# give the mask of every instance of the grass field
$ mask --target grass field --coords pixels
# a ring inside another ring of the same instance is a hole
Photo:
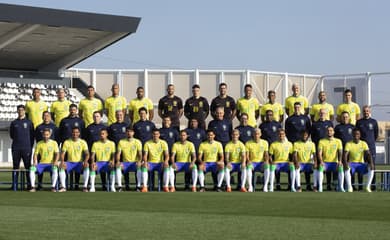
[[[310,192],[298,193],[281,192],[269,193],[218,193],[214,192],[198,193],[183,192],[169,193],[139,193],[133,192],[111,193],[104,192],[90,193],[75,192],[53,193],[45,191],[36,193],[0,191],[0,239],[290,239],[390,239],[390,196],[389,192],[363,193],[338,193],[334,192],[314,193]]]

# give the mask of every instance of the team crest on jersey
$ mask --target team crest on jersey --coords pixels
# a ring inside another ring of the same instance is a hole
[[[277,130],[276,126],[272,126],[272,131],[274,132],[278,131]]]
[[[228,101],[226,101],[226,107],[229,108],[230,106],[230,102]]]
[[[53,147],[49,146],[48,145],[48,150],[49,152],[53,151]]]
[[[175,106],[177,106],[177,101],[173,101],[173,106],[177,107]]]
[[[305,124],[305,123],[304,119],[301,119],[300,121],[302,126],[306,125]]]
[[[110,147],[105,147],[105,150],[103,150],[107,153],[111,152],[110,151]]]
[[[123,133],[126,132],[126,127],[122,127],[122,131]]]
[[[173,138],[173,132],[169,132],[169,138]]]
[[[369,123],[368,128],[369,126],[369,130],[373,130],[373,124]]]
[[[146,126],[146,131],[150,132],[148,131],[150,131],[150,126]]]
[[[78,127],[79,125],[80,124],[76,122],[75,125],[75,127]]]
[[[222,127],[225,132],[227,128],[227,127],[224,123],[222,126]]]
[[[134,145],[132,145],[131,148],[132,151],[136,150],[136,146]]]
[[[352,134],[352,128],[348,128],[348,134]]]
[[[27,126],[27,123],[23,123],[23,126],[26,130]]]
[[[247,132],[247,136],[251,136],[251,131],[249,129]]]
[[[76,146],[76,151],[80,151],[81,149],[81,147],[80,146]]]
[[[203,106],[203,102],[199,102],[199,107],[202,108]]]
[[[212,147],[212,152],[213,154],[217,153],[217,148],[216,147]]]
[[[201,139],[201,134],[199,133],[196,134],[197,139]]]

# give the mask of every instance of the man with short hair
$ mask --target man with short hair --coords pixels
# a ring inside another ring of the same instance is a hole
[[[112,93],[112,95],[105,100],[104,104],[104,108],[107,115],[108,120],[107,124],[110,125],[116,122],[117,121],[116,117],[117,111],[122,111],[124,116],[126,115],[127,103],[127,101],[125,97],[119,95],[119,84],[113,84],[111,89]]]
[[[286,135],[288,139],[291,143],[294,143],[300,140],[304,131],[309,132],[311,128],[311,124],[310,120],[307,116],[302,114],[300,108],[301,108],[301,104],[300,102],[296,102],[295,104],[294,102],[294,113],[287,118],[285,123]]]
[[[269,99],[268,103],[267,103],[261,107],[261,111],[260,113],[262,122],[264,122],[266,119],[266,111],[268,110],[272,110],[273,112],[274,120],[278,122],[282,123],[284,118],[284,112],[283,107],[280,103],[276,102],[276,94],[274,90],[270,90],[269,92],[268,90],[268,99]]]
[[[197,118],[199,128],[205,129],[206,125],[205,121],[209,113],[209,105],[207,99],[201,96],[200,95],[200,85],[196,84],[192,86],[192,90],[193,96],[189,98],[185,101],[184,112],[185,117],[188,119],[188,127],[190,124],[190,120],[195,118],[196,120]]]
[[[338,105],[336,113],[337,113],[337,118],[335,119],[339,122],[341,122],[343,113],[346,112],[349,114],[350,122],[350,124],[355,125],[356,121],[360,119],[360,108],[358,104],[352,101],[352,90],[347,88],[344,92],[344,101],[342,104]]]
[[[58,142],[58,129],[56,125],[52,122],[51,115],[48,111],[44,111],[42,115],[43,122],[39,125],[37,127],[35,130],[35,136],[36,142],[38,142],[42,140],[42,134],[44,129],[49,129],[51,130],[51,134],[50,139],[54,140]]]
[[[208,129],[212,129],[214,132],[216,136],[215,135],[215,140],[219,142],[225,147],[227,143],[231,140],[232,129],[232,125],[230,120],[228,120],[224,119],[224,108],[220,107],[216,109],[216,119],[211,121],[208,125]]]
[[[62,119],[68,116],[69,111],[69,107],[71,103],[70,101],[65,98],[65,91],[63,88],[59,88],[58,90],[57,88],[57,100],[51,104],[50,109],[51,114],[56,126],[59,127]]]
[[[163,120],[162,124],[162,128],[160,128],[160,138],[168,143],[168,151],[170,154],[174,143],[178,141],[179,139],[179,133],[176,129],[171,126],[171,121],[170,117],[164,117]]]
[[[198,153],[199,147],[202,142],[206,140],[206,131],[198,126],[198,120],[194,118],[190,120],[190,126],[184,130],[187,132],[188,136],[188,140],[194,144],[196,153]]]
[[[61,143],[70,138],[71,138],[72,134],[72,128],[77,126],[80,130],[81,134],[81,138],[83,138],[83,132],[85,128],[85,124],[83,120],[79,117],[78,112],[77,105],[72,103],[69,107],[69,114],[67,118],[62,119],[60,124],[59,131],[59,139]]]
[[[225,119],[231,122],[234,118],[236,114],[236,105],[235,101],[231,96],[227,95],[227,84],[225,83],[220,83],[219,86],[219,95],[214,98],[211,103],[210,107],[210,111],[213,118],[213,119],[217,119],[217,117],[216,112],[217,108],[222,107],[224,110],[224,119]]]
[[[31,165],[31,160],[32,148],[34,144],[34,127],[32,122],[26,117],[25,112],[25,105],[18,105],[17,110],[18,118],[17,118],[11,122],[9,131],[10,137],[12,140],[11,150],[12,152],[13,170],[15,170],[12,175],[13,190],[17,190],[18,186],[18,182],[20,165],[21,160],[23,160],[24,168],[29,170]],[[27,189],[31,189],[31,184],[28,171],[26,173],[27,185]]]
[[[303,171],[305,175],[306,185],[306,191],[312,191],[310,181],[312,171],[313,173],[314,162],[317,162],[316,155],[316,148],[313,142],[309,140],[309,132],[305,130],[302,134],[302,138],[298,141],[293,144],[293,155],[295,166],[295,178],[296,182],[291,183],[296,185],[296,190],[300,192],[302,191],[301,186],[301,181],[300,175]],[[316,179],[313,180],[316,181]]]
[[[33,162],[32,166],[30,168],[30,175],[31,187],[30,192],[36,192],[35,185],[35,173],[42,174],[46,171],[51,172],[51,191],[56,193],[56,187],[58,175],[58,170],[59,150],[58,145],[56,141],[50,139],[51,132],[48,128],[43,131],[43,140],[37,143],[34,151]],[[40,160],[38,164],[38,155]]]
[[[278,140],[278,130],[282,128],[282,125],[278,122],[273,119],[273,111],[271,110],[267,110],[266,113],[265,122],[262,122],[259,127],[261,129],[262,133],[261,138],[267,141],[269,145]]]
[[[94,122],[89,125],[86,129],[86,134],[85,138],[88,144],[88,149],[90,149],[91,151],[93,143],[99,140],[100,138],[100,130],[107,127],[103,124],[102,119],[102,113],[99,111],[95,111],[93,114],[93,120]]]
[[[302,95],[300,95],[300,92],[299,85],[295,83],[292,86],[292,90],[293,94],[285,99],[285,110],[287,115],[290,116],[294,114],[294,104],[297,102],[299,102],[301,106],[300,113],[303,115],[307,115],[309,112],[309,106],[308,99]]]
[[[237,118],[240,119],[242,113],[244,113],[248,114],[248,125],[249,125],[255,128],[257,125],[257,120],[259,116],[260,112],[260,105],[258,101],[255,97],[252,97],[252,85],[247,83],[244,87],[244,96],[237,100],[237,105],[236,103],[237,109]]]
[[[152,121],[154,116],[154,109],[153,102],[148,98],[144,96],[145,92],[143,87],[138,87],[136,91],[136,93],[137,97],[133,99],[129,102],[129,117],[131,121],[132,126],[140,120],[139,110],[140,108],[144,108],[148,111],[145,112],[147,113],[146,118],[147,120]]]
[[[245,144],[247,142],[252,139],[253,134],[255,130],[256,129],[248,125],[248,116],[246,113],[242,113],[244,114],[241,114],[240,123],[241,124],[234,129],[237,129],[239,131],[240,135],[240,136],[239,140]]]
[[[184,111],[182,99],[174,94],[175,88],[173,84],[169,84],[167,87],[167,95],[160,99],[158,105],[158,114],[162,119],[165,117],[170,117],[172,124],[171,124],[178,132],[180,129],[180,119],[182,116]]]
[[[336,125],[335,129],[335,137],[341,140],[344,148],[346,144],[346,143],[352,140],[353,139],[353,135],[352,134],[354,127],[355,129],[354,125],[350,124],[350,116],[348,112],[343,112],[341,115],[341,120],[340,124]]]
[[[322,110],[325,112],[324,119],[324,120],[328,121],[327,120],[333,121],[334,119],[334,109],[333,105],[326,102],[326,95],[325,91],[320,91],[318,95],[319,103],[312,105],[311,109],[310,110],[310,115],[312,122],[318,121],[320,117],[320,110]]]
[[[333,127],[333,125],[332,121],[328,120],[326,120],[326,114],[327,114],[325,109],[320,109],[319,112],[319,119],[316,121],[312,123],[311,131],[310,132],[311,138],[317,148],[319,142],[321,139],[326,137],[327,135],[327,128],[329,127]]]
[[[79,104],[79,115],[82,119],[84,122],[86,127],[88,127],[92,122],[93,124],[93,113],[96,111],[102,111],[103,109],[103,105],[100,99],[95,98],[95,91],[94,87],[90,85],[90,86],[87,87],[87,97],[81,100]]]
[[[142,145],[143,145],[148,141],[152,139],[152,130],[155,129],[155,124],[149,120],[147,118],[147,109],[143,107],[141,107],[138,111],[139,117],[140,115],[140,120],[134,124],[133,123],[133,128],[135,133],[135,137],[141,141]]]
[[[109,139],[114,142],[117,147],[118,142],[122,139],[126,138],[126,128],[130,125],[124,121],[124,114],[123,110],[117,110],[115,114],[116,116],[116,122],[113,123],[108,127]]]
[[[33,88],[33,99],[26,102],[25,109],[25,111],[27,118],[31,120],[35,129],[37,126],[43,122],[42,117],[42,115],[44,111],[48,111],[48,107],[47,103],[42,100],[41,101],[40,95],[41,97],[41,90],[37,88]]]

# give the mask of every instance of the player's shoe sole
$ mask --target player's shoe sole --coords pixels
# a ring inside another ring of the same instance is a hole
[[[61,188],[58,192],[66,192],[66,189],[65,188]]]
[[[354,191],[353,188],[349,188],[348,191],[349,192],[353,192]]]
[[[95,188],[92,188],[88,191],[91,192],[95,192],[96,191]]]
[[[365,191],[371,193],[372,192],[370,188],[371,187],[367,187],[366,189],[365,187]]]
[[[116,189],[112,187],[110,188],[110,192],[116,192]]]
[[[34,188],[32,188],[28,191],[31,192],[36,192],[36,189]]]

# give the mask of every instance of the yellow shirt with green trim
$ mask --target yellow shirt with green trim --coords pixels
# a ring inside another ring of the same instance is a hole
[[[340,139],[336,138],[328,139],[329,138],[324,138],[319,141],[318,148],[318,152],[322,151],[322,158],[324,162],[330,162],[330,163],[334,162],[338,162],[338,151],[342,150],[342,143]]]
[[[67,100],[63,100],[63,101],[58,100],[54,102],[53,102],[50,108],[50,112],[52,113],[54,117],[54,121],[57,127],[61,126],[60,125],[61,120],[68,116],[69,114],[69,107],[71,103],[71,102]]]
[[[103,142],[100,140],[98,141],[93,143],[91,152],[94,153],[95,153],[95,161],[98,162],[107,162],[111,160],[113,155],[114,153],[115,155],[115,144],[113,141],[107,140],[105,141],[107,142]]]
[[[279,103],[277,103],[275,102],[274,104],[268,103],[262,106],[261,109],[261,113],[260,111],[261,116],[265,116],[267,111],[270,110],[274,111],[273,112],[273,118],[275,121],[279,121],[280,120],[280,116],[284,114],[283,106]]]
[[[34,129],[43,122],[42,116],[43,112],[48,110],[48,106],[47,103],[41,100],[38,102],[37,102],[33,100],[28,100],[25,106],[26,115],[27,113],[28,115],[28,119],[32,121],[34,128]]]
[[[357,143],[356,143],[353,141],[348,142],[345,147],[344,151],[349,153],[349,162],[358,163],[364,163],[364,153],[369,150],[368,146],[366,142],[362,140],[361,140]]]
[[[278,141],[272,143],[269,149],[270,156],[271,155],[273,155],[273,163],[282,163],[289,162],[289,155],[293,153],[293,147],[292,143],[286,140],[287,141],[282,142]]]
[[[192,155],[195,154],[195,148],[193,143],[189,141],[184,142],[186,143],[177,142],[173,144],[172,150],[172,154],[175,154],[175,162],[188,163],[190,163],[192,160]]]
[[[356,115],[360,115],[360,109],[359,105],[353,102],[349,103],[343,103],[337,106],[337,116],[341,116],[342,112],[348,112],[350,116],[350,122],[352,125],[356,125]]]
[[[300,163],[312,163],[312,157],[316,152],[315,146],[313,142],[309,141],[304,142],[302,141],[298,141],[293,144],[293,151],[297,153],[298,161]]]
[[[85,140],[81,139],[76,140],[78,141],[74,141],[71,139],[67,139],[62,146],[62,152],[66,153],[67,155],[68,162],[82,162],[83,160],[83,152],[84,154],[87,150],[88,152],[88,146]]]
[[[147,109],[149,111],[153,110],[154,107],[152,101],[148,98],[139,99],[137,98],[133,98],[129,103],[129,111],[132,111],[133,113],[133,124],[139,121],[140,119],[140,117],[138,111],[141,107],[143,107]],[[149,119],[149,113],[148,115],[147,119]]]
[[[267,141],[262,139],[261,138],[259,142],[257,142],[253,140],[248,141],[245,145],[246,146],[246,150],[249,155],[249,159],[248,160],[252,162],[263,162],[264,160],[264,152],[268,152],[269,150],[269,145]]]
[[[325,120],[330,120],[330,116],[333,115],[334,115],[334,109],[333,105],[332,105],[328,103],[319,103],[312,105],[312,106],[310,110],[310,115],[313,116],[314,116],[314,121],[318,121],[320,117],[319,114],[319,113],[321,109],[325,109],[326,113],[325,118]]]
[[[117,152],[121,153],[122,155],[123,162],[134,162],[142,160],[138,158],[138,153],[142,152],[142,145],[141,141],[135,138],[131,138],[130,140],[126,138],[119,141],[117,149]]]
[[[203,156],[203,162],[216,162],[219,158],[219,154],[223,154],[223,147],[221,143],[217,141],[214,141],[211,143],[207,141],[203,142],[202,142],[199,147],[198,154],[202,154]]]
[[[148,153],[148,162],[155,163],[160,163],[164,161],[165,152],[168,152],[168,145],[166,141],[160,139],[156,142],[155,142],[152,140],[147,141],[144,146],[144,152],[147,153]]]
[[[304,114],[305,114],[305,109],[309,107],[308,99],[305,97],[301,95],[300,95],[296,97],[292,95],[292,96],[287,97],[285,100],[285,108],[289,110],[289,116],[293,115],[294,111],[294,105],[297,101],[298,102],[301,104],[301,113]]]
[[[40,156],[40,163],[43,164],[51,164],[54,162],[54,158],[56,153],[59,153],[59,150],[57,142],[53,140],[49,139],[47,143],[43,140],[39,141],[37,144],[34,152],[34,156]]]
[[[251,99],[244,98],[246,97],[241,97],[241,98],[237,100],[237,109],[240,113],[244,113],[248,114],[248,125],[253,126],[251,127],[256,127],[257,122],[255,116],[255,112],[260,109],[260,105],[257,99],[253,97],[249,98]]]
[[[108,125],[112,125],[111,124],[116,122],[116,111],[121,110],[126,110],[127,106],[127,99],[121,96],[113,97],[115,96],[110,96],[110,97],[106,99],[104,103],[104,107],[108,112]]]
[[[93,124],[93,112],[97,111],[101,111],[103,110],[103,106],[101,101],[100,100],[96,98],[90,99],[84,98],[86,99],[82,99],[79,104],[79,110],[83,111],[82,112],[82,116],[81,116],[85,123],[85,127],[89,126],[92,122]]]
[[[239,141],[235,143],[232,141],[230,141],[225,147],[225,154],[229,154],[229,162],[234,163],[242,163],[243,159],[242,158],[243,153],[245,156],[246,150],[245,145],[240,141]]]

